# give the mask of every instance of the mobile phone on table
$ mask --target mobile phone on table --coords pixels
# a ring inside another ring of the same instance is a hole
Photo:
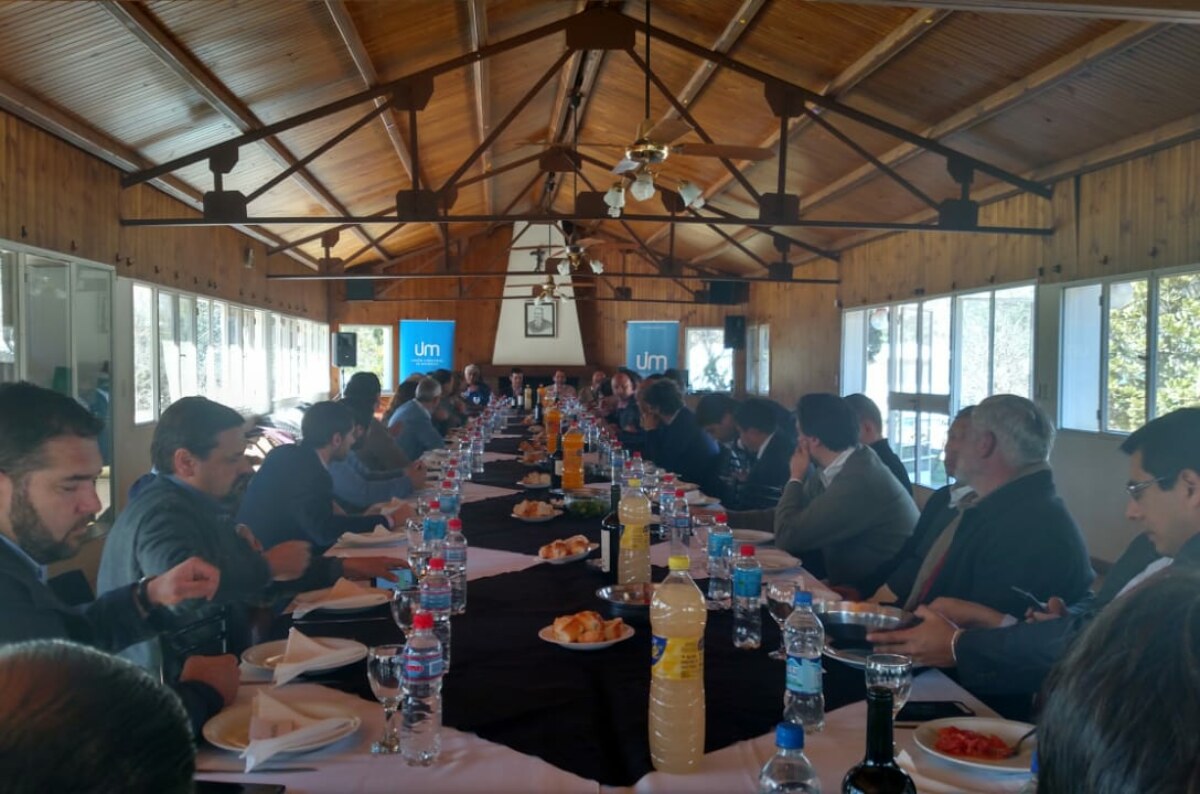
[[[415,582],[412,571],[407,568],[397,568],[390,571],[397,577],[397,581],[393,582],[386,578],[380,577],[376,577],[374,583],[376,588],[392,590],[410,588],[414,586]]]
[[[895,719],[896,724],[907,723],[917,723],[946,718],[973,716],[975,712],[960,701],[910,701],[900,710]]]
[[[244,783],[211,781],[199,781],[194,781],[193,791],[197,794],[285,794],[286,790],[285,786],[277,784]]]

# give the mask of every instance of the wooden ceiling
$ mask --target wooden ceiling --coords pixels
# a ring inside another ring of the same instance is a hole
[[[919,8],[872,0],[653,0],[650,19],[656,29],[1017,174],[1047,182],[1200,134],[1200,11],[1184,0],[934,0]],[[0,105],[131,172],[172,160],[605,4],[539,0],[392,0],[388,2],[279,2],[275,0],[170,0],[150,2],[0,2]],[[523,99],[528,103],[463,175],[453,216],[573,211],[576,183],[570,174],[548,183],[535,160],[485,179],[477,178],[572,137],[570,97],[577,93],[580,152],[610,165],[622,157],[621,149],[590,144],[631,142],[644,112],[645,73],[622,51],[575,51],[532,97],[526,94],[567,51],[566,35],[558,33],[436,75],[429,105],[418,113],[418,142],[411,140],[408,113],[385,109],[344,140],[251,200],[251,217],[394,215],[396,190],[443,185]],[[942,156],[832,112],[820,115],[856,143],[858,152],[808,117],[792,118],[787,134],[786,191],[799,194],[804,220],[928,222],[935,216],[919,198],[863,158],[866,151],[938,202],[959,193]],[[780,124],[764,100],[763,83],[711,60],[652,39],[651,70],[716,142],[779,149]],[[240,147],[238,165],[224,178],[224,188],[250,194],[376,107],[371,99]],[[489,224],[365,223],[345,227],[331,253],[358,266],[405,268],[387,261],[478,233]],[[762,262],[779,260],[771,237],[748,226],[675,226],[675,256],[691,265],[762,276]],[[704,188],[708,205],[741,218],[758,216],[751,193],[715,158],[671,157],[658,178],[669,186],[684,178]],[[194,205],[214,184],[206,162],[196,162],[159,178],[155,184]],[[277,245],[307,239],[292,250],[312,263],[324,254],[315,225],[263,224],[252,231]],[[600,232],[640,240],[665,253],[671,236],[662,222],[605,220]],[[814,246],[835,251],[865,240],[861,229],[805,227],[778,230]],[[758,163],[739,163],[751,188],[760,193],[776,191],[778,157]],[[986,199],[1013,193],[1016,187],[977,172],[971,194]],[[615,181],[607,169],[585,162],[577,188],[604,190]],[[651,118],[677,115],[661,91],[651,88]],[[607,3],[641,25],[644,1]],[[626,206],[626,212],[662,214],[658,199]],[[794,248],[790,261],[803,262],[814,255]],[[645,54],[639,27],[635,52]]]

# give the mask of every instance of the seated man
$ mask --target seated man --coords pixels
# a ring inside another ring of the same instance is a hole
[[[481,368],[476,364],[468,364],[463,373],[466,385],[460,396],[469,406],[477,408],[484,408],[491,402],[491,390],[483,380]]]
[[[829,581],[836,585],[858,581],[896,554],[912,531],[919,515],[914,502],[870,448],[857,444],[857,424],[852,410],[841,397],[831,394],[812,394],[802,397],[797,406],[798,443],[790,464],[790,479],[777,506],[772,510],[736,512],[729,515],[730,526],[774,529],[776,546],[804,558],[808,553],[820,550]]]
[[[0,648],[0,779],[7,794],[45,794],[49,792],[156,792],[160,794],[187,794],[193,791],[194,747],[186,716],[178,699],[145,672],[127,661],[63,641],[36,641]]]
[[[629,451],[640,451],[644,443],[644,439],[639,407],[635,396],[639,380],[637,374],[622,368],[612,379],[613,398],[605,416],[605,421],[616,429],[618,439]]]
[[[498,390],[501,396],[516,399],[523,398],[524,380],[524,375],[523,370],[519,367],[513,367],[507,379],[503,378],[499,379]]]
[[[396,438],[396,443],[410,460],[418,460],[426,451],[442,448],[444,441],[442,436],[435,428],[433,422],[433,412],[437,407],[442,391],[441,385],[434,378],[426,377],[418,381],[413,399],[398,407],[389,420],[389,428],[397,424],[402,424],[403,428]]]
[[[579,391],[579,400],[585,407],[594,408],[598,405],[602,395],[602,388],[604,384],[608,379],[607,373],[603,370],[597,370],[592,373],[590,384]]]
[[[761,398],[751,398],[739,405],[735,413],[740,445],[747,454],[749,469],[739,479],[736,502],[737,509],[770,508],[778,502],[783,487],[789,479],[790,459],[795,448],[795,441],[777,431],[777,417],[771,401]]]
[[[363,412],[371,418],[365,433],[355,447],[357,459],[367,470],[375,472],[388,472],[405,468],[412,463],[395,444],[385,425],[373,416],[379,407],[383,387],[374,372],[356,372],[350,379],[343,390],[343,400],[355,410]]]
[[[576,397],[576,392],[575,388],[567,383],[567,378],[566,373],[562,370],[556,370],[553,377],[553,383],[552,388],[554,395],[561,399],[567,399]]]
[[[642,415],[642,425],[646,430],[646,447],[644,455],[660,467],[676,474],[680,480],[695,483],[705,490],[715,490],[716,467],[719,462],[718,444],[700,428],[693,413],[684,405],[681,394],[673,381],[663,378],[648,384],[638,392],[637,399]]]
[[[346,457],[355,438],[352,413],[343,405],[327,401],[314,404],[305,412],[302,422],[302,438],[299,444],[277,447],[268,454],[262,466],[249,485],[238,514],[238,521],[250,527],[266,549],[289,541],[304,540],[323,550],[332,545],[346,532],[370,533],[380,523],[392,529],[393,518],[377,514],[382,504],[369,509],[370,515],[347,515],[335,513],[333,506],[333,481],[329,471],[330,464]]]
[[[85,538],[85,534],[101,504],[94,485],[104,465],[97,440],[101,423],[79,404],[59,393],[22,382],[0,386],[0,527],[0,644],[50,638],[70,639],[114,652],[152,637],[165,628],[164,609],[184,602],[201,604],[215,595],[221,580],[220,572],[203,560],[189,556],[163,572],[104,594],[80,608],[67,605],[46,585],[46,565],[75,556]],[[234,657],[193,657],[184,664],[177,687],[197,728],[236,695],[238,675]],[[13,778],[0,774],[0,779],[11,783]],[[8,687],[0,687],[1,698]]]
[[[375,504],[408,497],[418,488],[425,486],[426,472],[424,464],[419,460],[401,470],[387,471],[372,471],[361,462],[360,451],[367,439],[371,422],[376,421],[371,413],[364,411],[362,407],[342,400],[342,404],[351,409],[354,419],[354,441],[345,458],[341,460],[331,459],[328,468],[333,484],[333,494],[336,500],[352,512],[360,512]]]
[[[719,444],[719,459],[716,466],[715,491],[709,494],[719,499],[724,506],[730,509],[737,509],[737,490],[740,479],[750,464],[747,455],[738,443],[738,430],[734,415],[739,403],[727,394],[711,393],[701,397],[697,404],[695,413],[698,424]]]
[[[1050,599],[1048,613],[1031,613],[1029,622],[1017,623],[1015,617],[974,603],[948,598],[938,599],[916,611],[925,620],[915,628],[891,632],[877,632],[867,637],[879,651],[907,654],[918,664],[956,669],[960,682],[975,694],[1031,695],[1040,690],[1047,674],[1098,613],[1143,582],[1171,571],[1200,570],[1200,408],[1183,408],[1155,419],[1125,439],[1120,448],[1130,456],[1127,519],[1143,524],[1147,534],[1132,543],[1113,566],[1098,594],[1083,597],[1067,608],[1059,598]]]
[[[854,411],[858,420],[859,432],[859,442],[870,447],[887,467],[894,474],[910,495],[913,493],[913,487],[906,468],[891,446],[889,441],[882,434],[883,420],[879,407],[865,394],[850,394],[844,398]]]

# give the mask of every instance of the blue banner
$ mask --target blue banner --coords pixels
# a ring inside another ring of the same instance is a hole
[[[643,377],[678,367],[679,323],[674,321],[628,321],[626,332],[626,366]]]
[[[400,345],[399,349],[400,381],[406,380],[413,373],[425,374],[440,368],[453,369],[454,332],[455,322],[451,320],[401,320],[399,324],[399,333]]]

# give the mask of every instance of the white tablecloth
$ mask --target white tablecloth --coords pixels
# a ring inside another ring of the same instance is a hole
[[[462,484],[462,504],[471,503],[493,498],[498,497],[514,495],[518,490],[486,485],[473,482],[467,482]]]
[[[537,556],[471,546],[468,551],[468,581],[523,570],[541,562]],[[342,558],[385,557],[396,559],[407,559],[407,544],[372,547],[348,547],[336,545],[326,551],[325,556]]]

